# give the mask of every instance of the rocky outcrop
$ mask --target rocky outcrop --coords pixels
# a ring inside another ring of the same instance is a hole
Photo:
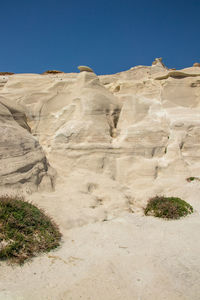
[[[199,243],[200,207],[199,195],[200,183],[200,70],[197,66],[180,70],[167,69],[159,58],[150,66],[137,66],[117,74],[98,76],[93,72],[83,71],[79,73],[60,73],[43,75],[35,74],[17,74],[10,76],[0,77],[0,159],[0,188],[15,191],[39,191],[25,196],[26,199],[41,208],[56,221],[62,233],[62,245],[56,251],[41,255],[22,267],[13,267],[1,261],[0,286],[0,299],[75,299],[115,300],[130,299],[177,299],[200,299],[199,279],[200,269]],[[180,197],[192,205],[194,209],[193,214],[177,221],[168,221],[150,216],[145,217],[143,209],[149,199],[156,195]]]
[[[200,171],[199,163],[200,93],[200,73],[198,68],[194,67],[178,70],[173,70],[166,68],[161,59],[156,59],[152,66],[138,66],[126,71],[112,75],[97,76],[94,72],[82,69],[80,73],[65,73],[48,76],[33,74],[18,74],[10,76],[1,90],[4,119],[4,124],[9,123],[10,146],[10,157],[17,157],[16,167],[8,168],[4,165],[4,174],[12,174],[13,181],[7,177],[6,182],[12,183],[27,181],[38,186],[43,177],[49,176],[45,162],[49,162],[58,173],[58,183],[73,179],[69,176],[73,173],[74,187],[76,189],[80,178],[94,177],[93,184],[100,188],[103,175],[106,181],[111,180],[121,186],[121,191],[128,189],[134,196],[139,189],[142,196],[141,186],[156,192],[157,187],[162,185],[165,180],[174,180],[177,176],[183,180],[190,176],[197,176]],[[91,184],[91,180],[87,179],[85,185]],[[16,172],[21,168],[27,172]],[[23,169],[27,163],[30,169]],[[125,195],[120,198],[124,204]],[[2,184],[6,183],[2,174]],[[85,175],[79,177],[80,172]],[[131,208],[126,204],[127,209]]]
[[[0,167],[0,183],[1,189],[18,188],[23,188],[26,192],[36,191],[43,180],[47,176],[46,187],[50,190],[54,186],[54,176],[52,170],[51,170],[44,153],[36,138],[31,135],[31,131],[24,113],[17,105],[12,105],[12,103],[4,98],[0,98],[0,146],[0,158],[1,162]]]
[[[193,67],[200,67],[200,63],[197,62],[193,64]]]
[[[0,72],[0,91],[2,89],[7,82],[9,77],[15,73],[4,72]]]
[[[93,71],[90,67],[86,66],[78,66],[79,71],[82,72],[86,71],[87,72],[93,72]]]
[[[164,65],[163,60],[162,58],[154,58],[156,59],[152,62],[152,66],[158,66],[156,67],[166,68],[166,69],[168,68]]]

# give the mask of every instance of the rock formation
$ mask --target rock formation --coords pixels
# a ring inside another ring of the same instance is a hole
[[[44,177],[49,177],[49,185],[47,188],[53,187],[53,173],[51,177],[49,171],[49,166],[44,153],[36,138],[31,134],[31,130],[27,122],[26,116],[21,108],[15,104],[0,96],[0,129],[1,133],[0,150],[1,165],[0,166],[0,182],[1,190],[4,189],[23,187],[27,191],[36,191],[38,186],[40,185]]]
[[[200,67],[200,63],[197,62],[193,64],[193,67]]]
[[[85,71],[88,72],[93,72],[93,71],[90,67],[86,66],[78,66],[78,68],[80,71],[81,72]]]
[[[200,299],[199,279],[200,269],[199,215],[200,209],[199,193],[200,183],[200,68],[196,66],[179,70],[169,69],[163,64],[161,59],[156,59],[152,66],[138,66],[116,74],[99,76],[87,69],[82,69],[80,73],[16,74],[12,75],[6,74],[0,76],[0,183],[1,193],[24,193],[27,200],[40,207],[55,220],[63,234],[62,245],[57,250],[38,257],[21,267],[12,267],[1,261],[0,284],[0,300],[30,299],[35,300],[87,299],[104,300],[141,299],[145,300],[184,299]],[[156,195],[173,196],[182,198],[193,206],[195,213],[177,221],[168,221],[150,216],[144,216],[143,208],[149,199]]]
[[[97,76],[89,67],[79,67],[81,73],[58,73],[45,76],[34,74],[17,74],[10,76],[0,76],[1,87],[0,91],[1,119],[1,162],[0,184],[4,186],[23,188],[28,185],[32,191],[45,187],[50,190],[55,184],[55,176],[57,172],[57,185],[65,182],[65,187],[70,183],[77,195],[84,191],[93,204],[88,199],[88,207],[92,206],[104,208],[104,217],[112,211],[131,210],[133,203],[136,207],[147,190],[153,194],[165,189],[165,182],[174,182],[178,177],[181,181],[190,176],[198,176],[200,172],[200,133],[200,72],[198,68],[192,67],[181,70],[171,70],[165,67],[161,59],[156,59],[151,66],[137,66],[126,71],[111,75]],[[115,191],[117,195],[113,198]]]

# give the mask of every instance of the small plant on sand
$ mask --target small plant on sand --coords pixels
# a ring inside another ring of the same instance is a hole
[[[198,177],[188,177],[186,180],[189,182],[196,181],[194,180],[199,181],[200,181],[200,178]]]
[[[149,200],[145,209],[144,210],[145,215],[152,215],[156,217],[164,218],[169,219],[179,219],[179,218],[187,215],[192,213],[194,211],[193,210],[192,206],[183,200],[179,198],[173,197],[155,196]]]
[[[61,235],[56,224],[38,208],[30,203],[26,202],[23,198],[5,196],[1,196],[0,199],[0,260],[8,260],[12,263],[18,263],[22,264],[26,260],[37,255],[38,253],[47,252],[59,246],[59,243],[61,239]]]
[[[51,74],[59,74],[64,73],[64,72],[56,70],[48,70],[44,72],[43,71],[42,75]]]
[[[1,77],[3,74],[3,76],[8,75],[13,75],[15,73],[9,72],[0,72]]]

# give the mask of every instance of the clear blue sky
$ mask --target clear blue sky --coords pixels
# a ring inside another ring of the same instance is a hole
[[[97,74],[109,74],[125,70],[136,65],[150,65],[155,57],[163,57],[164,63],[169,67],[181,68],[190,66],[195,62],[200,62],[200,0],[97,0],[9,0],[1,0],[0,8],[0,71],[10,71],[18,73],[40,73],[49,69],[61,70],[67,72],[77,72],[77,65],[90,65]]]

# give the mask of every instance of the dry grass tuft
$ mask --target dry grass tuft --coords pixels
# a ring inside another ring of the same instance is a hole
[[[48,70],[44,72],[43,71],[42,75],[53,74],[57,74],[64,73],[64,72],[56,70]]]
[[[7,75],[13,75],[15,73],[9,72],[0,72],[0,75],[4,76]]]

